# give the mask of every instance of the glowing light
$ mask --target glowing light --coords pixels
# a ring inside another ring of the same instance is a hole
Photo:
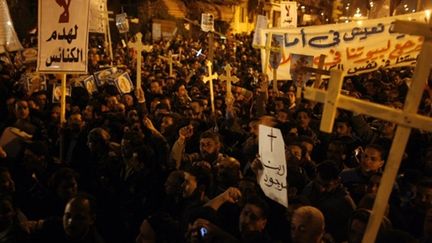
[[[12,26],[12,22],[10,21],[5,22],[8,24],[6,25]]]
[[[356,13],[355,12],[354,17],[358,18],[362,16],[361,12],[359,8],[357,8]]]
[[[430,21],[431,13],[432,10],[428,9],[429,10],[425,10],[425,14],[427,21]]]
[[[301,10],[302,8],[304,11],[305,7],[306,6],[301,6]]]

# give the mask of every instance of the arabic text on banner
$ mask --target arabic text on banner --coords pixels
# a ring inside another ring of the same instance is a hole
[[[314,55],[314,67],[318,67],[319,57],[322,54],[326,55],[324,66],[325,70],[337,69],[341,70],[348,76],[372,71],[382,68],[407,66],[414,65],[422,45],[423,37],[406,35],[398,33],[394,33],[391,23],[397,20],[413,20],[421,22],[427,22],[427,16],[425,12],[416,13],[385,18],[359,21],[348,23],[314,26],[291,29],[286,28],[270,29],[262,29],[260,33],[260,45],[265,45],[267,33],[273,33],[273,35],[283,35],[284,47],[281,63],[278,68],[277,76],[279,80],[291,80],[290,69],[290,53],[310,55]],[[264,67],[264,63],[266,52],[261,50],[262,69]],[[270,77],[272,74],[272,68],[269,64],[266,72]]]
[[[260,186],[266,196],[286,207],[288,207],[287,181],[287,169],[285,155],[285,146],[281,131],[279,129],[261,125],[259,125],[259,153],[263,167],[263,170],[260,172],[258,180]]]
[[[61,0],[57,1],[43,0],[39,0],[39,23],[38,61],[37,69],[39,72],[54,73],[87,73],[88,28],[89,0]]]

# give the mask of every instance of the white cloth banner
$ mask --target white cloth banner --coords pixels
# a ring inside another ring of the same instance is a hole
[[[104,33],[106,32],[107,14],[107,4],[106,0],[92,0],[90,1],[89,24],[89,32],[96,33]]]
[[[88,34],[88,28],[89,4],[90,0],[60,0],[56,1],[46,0],[39,0],[39,24],[38,28],[39,32],[38,41],[38,62],[37,69],[39,72],[54,73],[62,72],[63,73],[87,73]]]
[[[291,1],[282,1],[281,4],[281,16],[280,20],[281,20],[280,26],[283,28],[296,28],[297,26],[297,2]]]
[[[287,174],[287,169],[285,155],[285,147],[283,138],[280,129],[259,125],[259,153],[263,167],[263,169],[258,176],[258,181],[261,188],[266,196],[288,208]]]
[[[6,0],[0,0],[0,53],[7,51],[11,52],[14,51],[22,50],[23,48],[18,38],[14,28],[13,25]]]
[[[277,76],[279,80],[291,80],[290,71],[290,53],[310,55],[314,55],[314,67],[318,67],[320,54],[326,55],[324,66],[325,70],[338,69],[343,71],[344,75],[355,75],[372,71],[382,68],[405,66],[414,65],[422,45],[423,39],[422,37],[394,33],[391,24],[394,20],[413,20],[423,22],[427,22],[427,16],[425,12],[416,13],[385,18],[359,21],[349,23],[325,25],[306,27],[291,29],[286,28],[268,29],[261,30],[260,45],[264,46],[269,32],[273,35],[283,35],[284,46],[281,63],[279,66]],[[261,52],[262,70],[264,66],[266,52],[262,48]],[[266,73],[272,77],[272,70],[269,64]]]

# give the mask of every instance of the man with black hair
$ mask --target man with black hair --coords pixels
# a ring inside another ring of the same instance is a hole
[[[307,185],[303,191],[303,194],[310,200],[311,204],[321,210],[327,220],[326,227],[326,231],[332,235],[338,243],[347,239],[346,232],[340,230],[340,226],[346,224],[351,213],[355,208],[355,204],[346,189],[341,183],[339,175],[339,169],[333,161],[325,161],[317,166],[317,175],[315,179]]]

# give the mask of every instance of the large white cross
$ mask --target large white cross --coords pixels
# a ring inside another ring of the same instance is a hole
[[[203,78],[203,82],[205,83],[209,82],[210,92],[211,105],[212,113],[214,113],[215,112],[214,101],[213,81],[214,80],[218,78],[218,74],[212,72],[212,62],[208,61],[207,60],[206,65],[208,69],[208,76],[204,76]]]
[[[141,87],[141,75],[142,55],[142,51],[144,51],[146,49],[141,40],[142,40],[142,35],[139,31],[135,36],[135,42],[128,41],[128,47],[134,49],[137,53],[137,59],[136,78],[136,88]]]
[[[232,96],[233,98],[232,91],[232,83],[236,83],[240,80],[234,75],[231,75],[231,72],[232,68],[229,63],[228,65],[225,66],[224,71],[225,69],[225,74],[220,75],[219,78],[220,81],[226,81],[226,100],[232,101]]]
[[[393,186],[410,133],[412,128],[416,128],[427,131],[432,131],[432,118],[416,114],[421,100],[423,90],[431,69],[431,63],[429,57],[432,56],[432,22],[428,25],[423,23],[404,21],[396,21],[394,28],[395,32],[405,33],[415,35],[421,35],[425,37],[421,52],[420,52],[411,85],[406,98],[403,110],[396,109],[386,106],[357,99],[344,95],[340,94],[343,78],[342,72],[337,70],[331,71],[331,77],[327,91],[317,89],[308,87],[305,87],[304,98],[324,103],[324,108],[320,128],[322,131],[330,133],[332,130],[337,108],[340,108],[363,114],[398,124],[378,191],[373,208],[362,243],[366,243],[375,242],[376,236],[387,206],[389,196],[392,190]]]

